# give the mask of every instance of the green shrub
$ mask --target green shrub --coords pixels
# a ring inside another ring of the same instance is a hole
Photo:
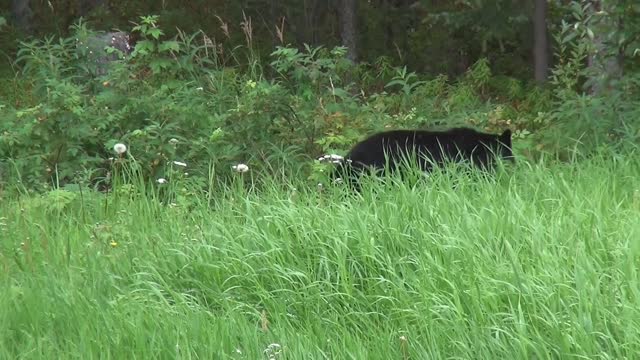
[[[621,90],[608,99],[582,96],[576,89],[580,75],[575,66],[581,55],[556,67],[551,88],[542,89],[505,76],[494,76],[487,60],[481,59],[454,83],[444,75],[429,79],[402,68],[393,68],[385,57],[373,64],[353,64],[345,58],[345,48],[306,47],[302,49],[279,47],[272,52],[268,64],[260,62],[250,47],[229,49],[213,43],[202,31],[165,38],[156,16],[144,16],[134,30],[141,35],[135,50],[110,62],[107,73],[99,76],[92,68],[96,54],[89,54],[77,45],[95,35],[83,22],[73,25],[71,37],[62,38],[50,37],[21,44],[16,63],[20,70],[19,101],[0,103],[0,171],[4,174],[1,181],[31,188],[81,183],[94,185],[107,183],[113,171],[113,144],[126,143],[146,182],[173,176],[185,177],[205,187],[216,181],[229,179],[234,164],[243,163],[250,165],[252,173],[282,176],[294,173],[315,177],[318,167],[312,160],[325,153],[346,153],[353,144],[370,133],[393,128],[412,128],[473,126],[485,131],[500,132],[508,127],[514,130],[514,146],[519,155],[533,156],[540,151],[553,151],[573,146],[570,139],[580,139],[588,149],[622,138],[632,141],[637,138],[637,77],[628,76]],[[187,163],[188,167],[176,173],[173,161]]]

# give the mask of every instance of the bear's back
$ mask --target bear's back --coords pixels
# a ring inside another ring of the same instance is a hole
[[[379,157],[385,151],[390,155],[400,151],[404,151],[413,149],[422,151],[426,150],[434,156],[440,153],[444,155],[453,155],[459,151],[463,151],[474,148],[483,143],[489,146],[496,141],[494,135],[480,133],[474,130],[465,128],[456,128],[445,131],[411,130],[394,130],[378,133],[371,136],[360,142],[354,146],[347,156],[353,160],[358,157]]]

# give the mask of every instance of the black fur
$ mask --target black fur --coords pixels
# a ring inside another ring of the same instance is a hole
[[[426,172],[430,172],[434,166],[441,166],[446,162],[450,161],[459,163],[463,162],[470,163],[475,167],[485,170],[491,170],[494,166],[498,157],[508,160],[513,160],[513,154],[511,148],[511,130],[506,130],[500,135],[489,134],[466,128],[454,128],[444,131],[406,130],[394,130],[375,134],[355,145],[334,174],[334,178],[346,176],[353,182],[355,176],[359,175],[368,168],[394,171],[405,161],[415,155],[420,169]]]

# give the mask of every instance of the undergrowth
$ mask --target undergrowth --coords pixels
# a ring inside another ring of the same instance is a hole
[[[101,76],[96,73],[95,55],[88,54],[81,45],[95,34],[81,22],[74,24],[72,37],[64,38],[53,37],[22,43],[15,66],[20,72],[9,87],[14,92],[0,106],[0,170],[4,187],[24,186],[40,191],[67,184],[104,184],[110,177],[111,148],[118,142],[127,144],[139,162],[146,179],[166,178],[173,160],[190,164],[189,176],[204,184],[211,165],[217,167],[216,175],[222,182],[230,176],[232,164],[247,163],[256,172],[271,176],[291,168],[302,167],[313,178],[313,159],[325,153],[343,153],[366,134],[390,128],[420,128],[470,126],[492,132],[513,128],[515,152],[525,159],[574,147],[576,141],[582,141],[582,150],[587,151],[627,134],[634,134],[636,99],[621,95],[613,102],[596,99],[587,101],[571,92],[550,92],[508,77],[493,77],[488,63],[483,58],[470,68],[465,76],[453,82],[442,75],[431,79],[385,63],[355,65],[346,60],[344,48],[305,47],[301,49],[285,46],[275,49],[267,62],[261,62],[251,50],[250,32],[245,45],[227,50],[200,32],[189,35],[181,32],[174,38],[166,40],[155,16],[147,16],[134,29],[141,37],[132,54],[111,62],[109,71]],[[595,133],[604,135],[585,142],[581,134],[593,124],[599,124]],[[544,132],[566,123],[581,126]],[[575,75],[569,72],[557,71],[557,79]]]

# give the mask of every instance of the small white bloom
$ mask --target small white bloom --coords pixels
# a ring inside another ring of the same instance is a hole
[[[179,166],[186,167],[187,165],[186,163],[177,161],[173,161],[173,164]]]
[[[203,87],[197,87],[196,90],[201,91],[203,91]]]
[[[249,169],[249,167],[245,164],[240,164],[232,166],[232,169],[238,172],[243,173],[248,171]]]
[[[167,180],[163,178],[159,178],[158,180],[157,178],[157,183],[162,184],[164,184],[168,182]]]
[[[281,345],[276,343],[271,343],[273,344],[268,345],[264,352],[270,360],[271,359],[276,359],[277,357],[281,352]]]
[[[118,154],[122,154],[126,152],[127,151],[127,147],[126,145],[121,143],[116,143],[113,148],[116,153]]]
[[[170,144],[175,146],[179,141],[177,139],[173,138],[168,141]]]
[[[344,159],[344,157],[336,154],[330,154],[319,157],[318,159],[320,162],[329,161],[333,163],[339,163],[343,161]]]
[[[341,178],[337,178],[334,180],[334,184],[341,184],[343,183],[343,179]]]

